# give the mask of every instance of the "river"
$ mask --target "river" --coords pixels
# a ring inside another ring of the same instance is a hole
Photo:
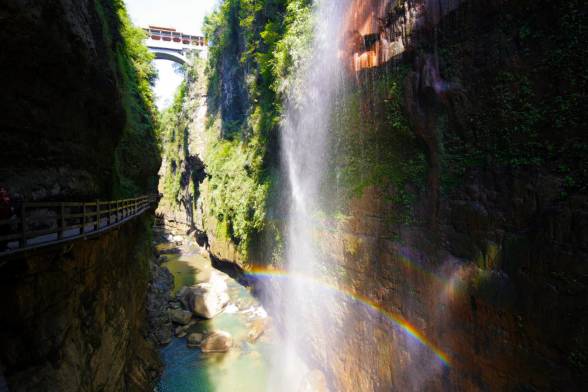
[[[223,330],[230,333],[233,339],[233,348],[227,353],[202,353],[199,348],[187,348],[187,338],[173,338],[170,344],[162,348],[161,353],[165,368],[156,390],[158,392],[230,392],[239,391],[244,392],[263,391],[267,390],[268,371],[275,342],[270,330],[266,330],[256,341],[250,339],[249,334],[256,326],[266,324],[269,320],[263,308],[248,288],[243,286],[226,274],[221,273],[227,284],[230,301],[224,312],[210,320],[199,320],[190,328],[189,333]],[[207,280],[214,271],[209,258],[201,253],[194,247],[185,247],[178,247],[180,254],[166,254],[167,261],[163,265],[169,269],[174,278],[174,293],[184,286],[191,286]],[[169,243],[158,244],[159,250],[171,248],[175,246]]]

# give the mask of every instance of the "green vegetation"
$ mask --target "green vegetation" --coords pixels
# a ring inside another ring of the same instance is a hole
[[[155,191],[157,183],[157,172],[160,162],[155,133],[157,126],[157,111],[154,104],[152,87],[157,75],[152,63],[153,56],[143,44],[144,32],[139,28],[133,26],[122,0],[100,0],[95,3],[97,11],[102,21],[103,34],[112,52],[113,63],[111,65],[118,77],[117,81],[126,117],[126,122],[115,155],[113,189],[113,197],[128,197]]]
[[[476,98],[466,102],[457,102],[459,122],[453,121],[454,129],[447,129],[447,122],[441,127],[445,138],[445,183],[457,183],[468,167],[499,166],[523,170],[546,169],[563,177],[565,193],[588,190],[588,144],[585,137],[588,78],[588,49],[584,43],[588,38],[588,27],[583,3],[577,0],[564,3],[526,0],[509,4],[497,17],[497,28],[485,37],[488,56],[482,77],[474,75],[471,68],[464,66],[468,49],[480,43],[475,20],[461,27],[470,34],[454,31],[443,31],[439,39],[442,75],[447,79],[468,87],[468,94]]]
[[[421,37],[406,57],[379,68],[362,71],[338,99],[337,108],[331,119],[333,140],[329,176],[324,185],[326,198],[338,197],[337,209],[316,213],[324,220],[345,221],[345,206],[372,187],[387,200],[390,222],[396,224],[415,224],[415,206],[425,192],[429,168],[440,169],[441,183],[445,191],[463,183],[463,176],[473,168],[507,168],[515,170],[551,169],[562,176],[567,190],[585,190],[588,183],[588,146],[585,141],[586,69],[586,27],[579,1],[573,1],[562,7],[545,1],[511,2],[497,17],[500,23],[490,32],[483,31],[475,18],[460,20],[462,29],[439,28],[434,48],[431,40]],[[244,256],[248,256],[262,232],[274,239],[273,249],[280,249],[280,223],[271,201],[279,188],[278,161],[278,131],[285,96],[302,87],[295,84],[292,71],[305,66],[313,31],[311,0],[225,0],[205,21],[205,34],[211,46],[204,74],[207,82],[208,108],[205,163],[208,177],[202,188],[207,226],[212,233],[237,245]],[[412,129],[405,108],[405,83],[420,52],[439,54],[441,77],[454,89],[435,102],[424,103],[430,111],[433,140],[426,143]],[[185,119],[181,115],[186,93],[183,87],[173,107],[162,116],[164,151],[167,157],[178,162]],[[170,197],[177,197],[182,179],[175,173],[166,179],[165,188]],[[481,43],[486,45],[484,65],[471,65],[471,57],[480,62],[479,53],[471,54]],[[441,162],[433,162],[431,150],[437,147]],[[539,15],[554,15],[549,24]]]
[[[195,218],[194,213],[197,209],[197,201],[200,194],[200,184],[203,180],[204,173],[202,163],[197,154],[201,153],[196,146],[199,136],[197,127],[200,120],[194,118],[203,102],[200,97],[204,94],[206,82],[203,74],[205,61],[195,54],[190,60],[190,64],[178,66],[176,72],[183,74],[185,78],[179,87],[172,105],[160,113],[159,140],[164,161],[162,168],[163,172],[160,181],[160,190],[164,193],[160,205],[173,210],[184,209],[187,214]]]
[[[187,84],[184,80],[178,89],[172,105],[160,113],[160,121],[159,138],[161,143],[162,155],[166,161],[165,173],[162,179],[163,183],[163,187],[164,201],[174,205],[180,203],[180,195],[182,184],[182,168],[186,155],[182,153],[189,147],[185,145],[188,122],[188,114],[183,110],[186,99],[187,91]]]
[[[414,217],[412,209],[415,201],[425,184],[427,165],[423,148],[410,128],[403,107],[403,90],[402,86],[408,70],[404,65],[393,65],[391,70],[371,70],[357,90],[345,93],[342,104],[337,112],[333,130],[336,134],[336,144],[333,154],[335,170],[330,170],[337,175],[337,191],[342,199],[339,205],[344,207],[350,199],[360,197],[367,187],[376,187],[381,190],[386,198],[395,205],[394,216],[389,216],[390,221],[396,223],[410,223]]]
[[[204,199],[209,226],[215,226],[216,234],[235,243],[244,256],[248,255],[253,243],[264,229],[273,231],[275,239],[279,242],[279,233],[275,225],[269,224],[267,218],[268,200],[276,186],[278,127],[282,110],[281,96],[287,88],[288,76],[292,68],[299,64],[304,49],[310,42],[310,2],[306,0],[226,0],[205,22],[205,34],[211,44],[207,68],[209,115],[207,127],[207,154],[205,158],[208,177]],[[230,100],[222,94],[228,89],[235,93]]]
[[[259,232],[264,226],[266,203],[269,185],[269,181],[260,177],[262,170],[261,155],[255,147],[236,140],[212,142],[209,146],[209,151],[206,161],[209,175],[208,184],[208,191],[205,195],[205,204],[208,209],[208,215],[214,217],[217,223],[217,235],[223,238],[233,240],[243,252],[247,251],[253,233]]]

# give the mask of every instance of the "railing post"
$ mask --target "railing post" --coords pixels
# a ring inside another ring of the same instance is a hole
[[[97,232],[100,228],[100,202],[98,199],[96,202],[96,230]]]
[[[26,246],[26,228],[27,224],[26,219],[26,204],[24,201],[21,205],[20,211],[21,229],[21,237],[19,243],[20,241],[20,248],[25,248]]]
[[[82,223],[81,227],[80,234],[84,234],[85,230],[86,220],[86,203],[82,203]]]
[[[64,215],[65,215],[65,211],[64,202],[60,203],[59,212],[59,224],[58,239],[63,239],[64,237],[65,224],[65,220]]]
[[[108,201],[107,204],[107,212],[108,210],[107,217],[107,226],[110,226],[111,222],[111,212],[112,214],[111,207],[111,201]]]

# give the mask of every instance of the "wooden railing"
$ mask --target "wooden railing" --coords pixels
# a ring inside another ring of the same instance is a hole
[[[16,214],[9,219],[0,220],[0,256],[11,254],[26,250],[69,241],[104,232],[122,224],[150,209],[157,199],[156,195],[149,195],[131,199],[109,201],[81,202],[50,202],[22,203]]]

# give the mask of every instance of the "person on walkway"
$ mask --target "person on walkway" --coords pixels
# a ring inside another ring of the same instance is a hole
[[[0,221],[8,220],[13,216],[12,205],[10,195],[8,191],[5,187],[0,187]],[[11,222],[7,222],[5,223],[0,223],[0,237],[11,234]],[[0,241],[0,253],[6,246],[9,241]]]

